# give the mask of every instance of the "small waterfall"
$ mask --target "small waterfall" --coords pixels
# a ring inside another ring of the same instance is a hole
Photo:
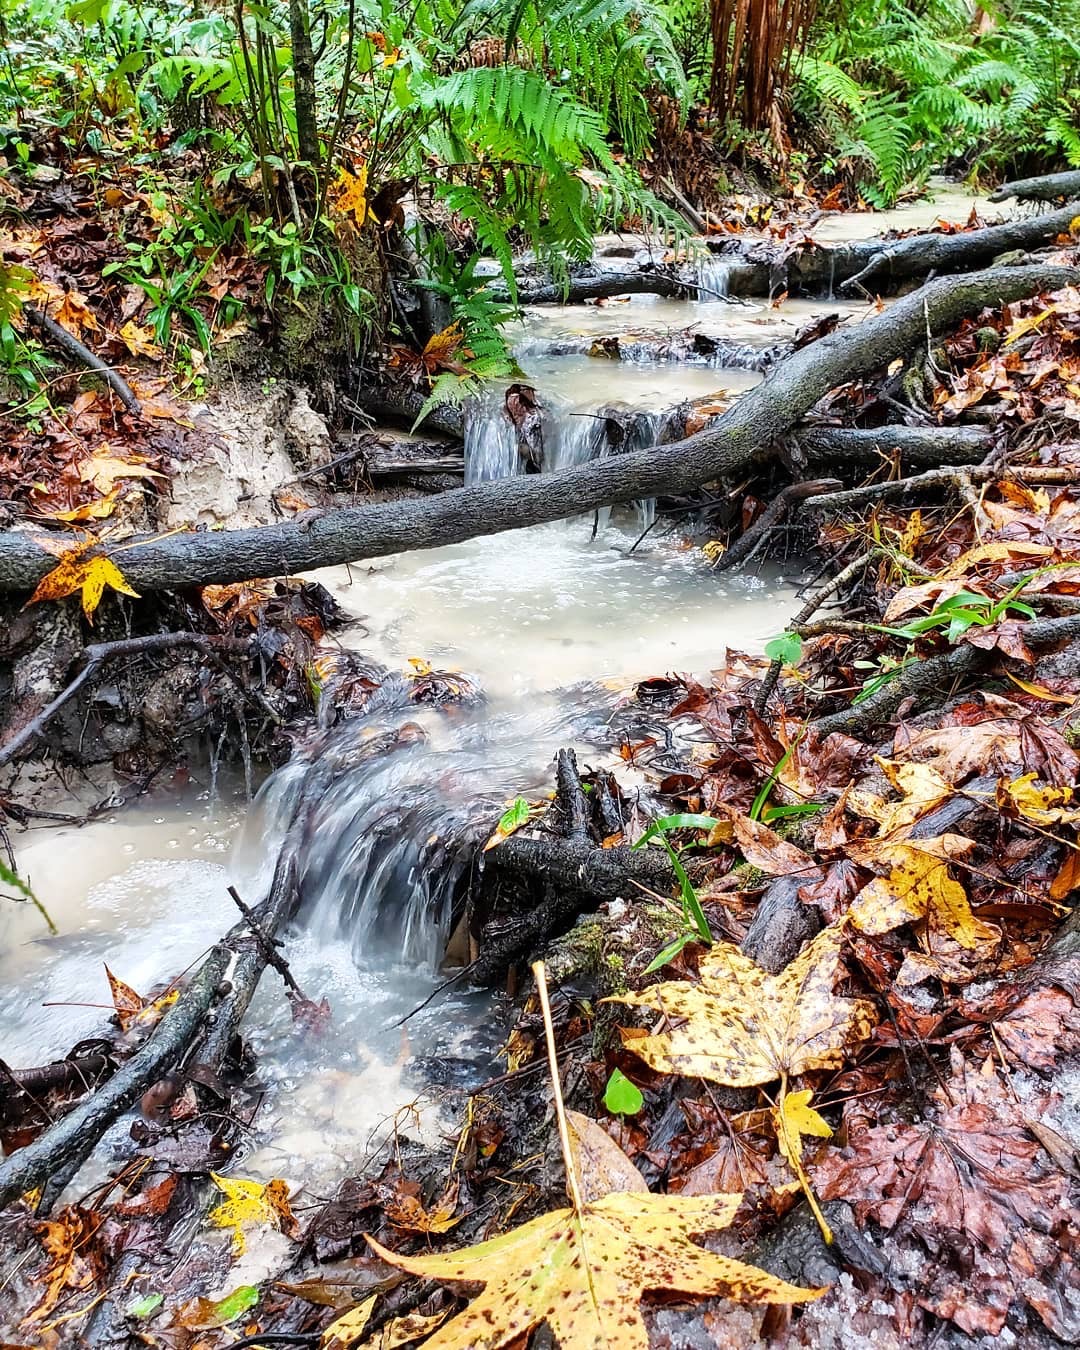
[[[720,255],[710,253],[697,259],[696,268],[696,283],[699,288],[698,303],[714,303],[719,299],[727,299],[729,295],[729,284],[731,265],[728,259]]]
[[[465,482],[470,483],[515,476],[526,471],[526,461],[520,452],[518,432],[506,410],[503,389],[488,390],[466,408],[464,432]],[[603,433],[603,419],[547,400],[542,412],[541,433],[543,452],[542,472],[555,471],[588,462],[599,454]]]
[[[283,840],[294,846],[301,900],[298,921],[321,948],[346,941],[358,966],[371,970],[397,961],[432,972],[438,968],[467,887],[478,850],[508,797],[540,791],[547,781],[550,756],[561,742],[606,741],[609,715],[605,700],[591,684],[564,690],[558,700],[532,699],[526,711],[492,712],[468,676],[424,667],[417,673],[399,674],[379,668],[352,651],[324,657],[319,729],[300,745],[291,760],[264,783],[250,814],[238,852],[241,867],[267,886]]]
[[[464,455],[466,484],[514,476],[525,471],[525,464],[520,455],[517,432],[505,410],[504,393],[500,387],[486,391],[466,406],[464,421]]]

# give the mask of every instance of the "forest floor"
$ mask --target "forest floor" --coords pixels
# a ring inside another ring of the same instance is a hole
[[[776,493],[784,478],[805,478],[797,431],[780,456],[731,484],[712,560],[739,566],[791,535],[814,561],[800,609],[765,655],[719,652],[707,677],[660,672],[612,698],[606,743],[589,769],[562,752],[551,794],[480,820],[466,911],[468,974],[518,989],[528,957],[544,955],[553,1007],[535,989],[519,1000],[503,1072],[456,1101],[443,1146],[419,1145],[404,1123],[371,1167],[323,1201],[227,1171],[259,1104],[258,1069],[236,1031],[267,963],[283,977],[299,1036],[318,1037],[330,1012],[317,990],[300,991],[280,942],[296,889],[288,847],[266,901],[214,947],[202,968],[143,995],[115,980],[113,1025],[57,1064],[4,1072],[1,1233],[12,1254],[0,1299],[8,1345],[311,1346],[523,1346],[545,1320],[563,1346],[907,1346],[1051,1346],[1080,1340],[1080,932],[1072,902],[1080,884],[1080,284],[1072,281],[972,313],[812,401],[812,432],[872,432],[884,453],[834,462],[813,493]],[[10,264],[28,268],[23,301],[91,351],[137,400],[65,363],[48,372],[48,398],[21,412],[0,460],[8,533],[51,537],[58,562],[5,636],[5,750],[44,743],[63,761],[94,716],[99,767],[141,784],[174,760],[177,735],[231,735],[275,763],[299,740],[314,763],[340,745],[311,723],[317,704],[356,726],[348,761],[409,750],[421,705],[450,720],[478,694],[461,674],[419,666],[404,683],[325,641],[341,617],[321,587],[285,578],[132,594],[123,548],[145,533],[213,544],[218,529],[335,511],[334,486],[353,507],[374,484],[341,456],[342,398],[288,380],[254,348],[267,331],[256,303],[241,328],[227,300],[257,297],[266,277],[226,248],[207,256],[194,302],[225,378],[189,354],[182,370],[154,337],[155,299],[112,266],[168,229],[168,184],[135,189],[121,168],[91,178],[39,176],[22,187]],[[64,1190],[104,1128],[137,1104],[130,1157],[89,1195]],[[814,226],[812,203],[785,214],[732,205],[731,225],[794,255]],[[117,709],[82,701],[115,651],[82,657],[91,618],[95,640],[141,658]],[[963,464],[904,459],[908,432],[975,437],[980,452]],[[12,829],[42,805],[22,797],[14,749],[2,807]],[[406,470],[395,479],[419,502],[439,483]],[[1048,240],[1050,263],[1075,265],[1075,238]],[[389,707],[392,728],[364,740],[366,716]],[[702,500],[683,492],[659,504],[674,513]],[[553,1094],[545,1032],[569,1112]],[[413,353],[419,389],[438,366]]]

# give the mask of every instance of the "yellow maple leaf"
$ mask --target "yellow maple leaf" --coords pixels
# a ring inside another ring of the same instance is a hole
[[[908,831],[915,821],[953,794],[954,788],[933,765],[928,763],[891,761],[878,756],[876,761],[892,784],[902,796],[901,801],[888,801],[872,793],[853,788],[848,797],[848,805],[855,812],[878,822],[880,836],[885,837]]]
[[[867,1039],[877,1019],[872,1003],[835,995],[843,938],[839,926],[826,927],[779,975],[769,975],[735,947],[719,942],[700,961],[700,984],[672,980],[609,1001],[650,1008],[685,1021],[665,1033],[628,1039],[627,1046],[657,1072],[689,1075],[738,1087],[751,1087],[813,1069],[840,1067],[850,1046]]]
[[[67,291],[52,317],[54,321],[77,338],[84,330],[94,331],[100,328],[97,319],[90,307],[86,296],[76,291]]]
[[[143,356],[155,361],[160,361],[165,355],[164,349],[155,341],[152,330],[148,327],[140,327],[134,320],[130,320],[119,329],[119,336],[132,355]]]
[[[820,1114],[809,1105],[813,1095],[811,1088],[783,1094],[777,1105],[772,1111],[779,1147],[785,1158],[794,1165],[802,1163],[802,1136],[828,1138],[832,1136],[832,1129]]]
[[[234,1255],[242,1255],[246,1246],[244,1231],[245,1226],[273,1224],[287,1230],[296,1225],[289,1205],[287,1184],[282,1180],[276,1179],[264,1184],[250,1179],[230,1178],[211,1172],[211,1177],[226,1196],[225,1201],[212,1210],[207,1217],[212,1227],[233,1228],[232,1250]]]
[[[128,583],[118,567],[109,558],[101,556],[85,557],[88,543],[83,543],[61,555],[58,566],[41,579],[27,604],[63,599],[79,590],[84,614],[90,623],[106,586],[137,599],[139,595]]]
[[[579,1209],[565,1208],[542,1216],[513,1231],[459,1252],[413,1258],[393,1253],[368,1236],[369,1245],[386,1262],[426,1278],[484,1284],[484,1291],[466,1309],[425,1343],[426,1350],[496,1350],[546,1322],[564,1350],[592,1350],[600,1344],[612,1350],[647,1350],[648,1340],[638,1303],[649,1288],[698,1295],[719,1294],[745,1302],[796,1303],[820,1297],[821,1290],[799,1288],[750,1265],[710,1253],[692,1241],[693,1236],[729,1226],[742,1200],[737,1193],[689,1197],[617,1191]]]
[[[579,1157],[572,1145],[558,1077],[558,1064],[543,962],[533,966],[542,1013],[558,1127],[572,1205],[541,1216],[512,1231],[459,1252],[416,1257],[392,1253],[368,1235],[367,1242],[384,1261],[425,1278],[482,1284],[483,1290],[464,1311],[426,1340],[424,1350],[498,1350],[546,1324],[563,1350],[648,1350],[648,1337],[639,1302],[647,1289],[698,1295],[719,1294],[745,1302],[789,1304],[817,1299],[825,1290],[798,1288],[754,1266],[704,1250],[693,1237],[729,1226],[742,1202],[740,1194],[690,1196],[619,1190],[586,1202],[579,1176]]]
[[[336,208],[341,215],[351,216],[357,228],[362,227],[370,212],[367,195],[368,169],[367,163],[362,163],[354,175],[344,168],[340,168],[335,190],[334,203]]]
[[[1000,930],[975,918],[963,886],[948,874],[949,859],[961,857],[973,847],[973,841],[954,835],[945,835],[935,840],[895,842],[867,845],[858,850],[858,861],[883,863],[891,867],[888,876],[876,878],[860,891],[848,911],[848,918],[863,934],[880,935],[908,923],[925,923],[930,931],[947,934],[968,950],[999,938]]]
[[[832,1129],[820,1114],[809,1105],[812,1095],[810,1088],[788,1093],[785,1079],[782,1086],[777,1106],[771,1112],[780,1150],[797,1175],[799,1182],[826,1242],[832,1243],[833,1234],[821,1210],[803,1166],[802,1149],[802,1136],[828,1138],[832,1136]]]

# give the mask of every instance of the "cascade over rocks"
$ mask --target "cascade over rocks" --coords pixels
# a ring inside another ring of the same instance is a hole
[[[575,515],[604,506],[687,491],[715,479],[732,479],[768,457],[777,443],[834,387],[910,353],[931,332],[981,310],[1079,282],[1080,272],[1066,266],[1040,265],[991,269],[967,276],[937,278],[851,330],[836,331],[792,354],[708,428],[675,443],[599,460],[550,475],[534,475],[466,486],[432,498],[308,513],[304,518],[250,530],[179,534],[124,547],[122,572],[139,592],[292,573],[414,549],[428,548]],[[31,590],[54,565],[53,556],[37,543],[31,531],[10,530],[0,534],[0,591]]]

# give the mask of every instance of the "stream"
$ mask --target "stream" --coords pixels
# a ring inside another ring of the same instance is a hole
[[[730,648],[754,651],[781,629],[793,603],[794,587],[778,575],[717,576],[674,529],[654,528],[651,502],[595,520],[587,517],[314,574],[356,620],[339,641],[393,671],[408,671],[411,659],[465,672],[485,694],[482,705],[441,710],[408,703],[403,675],[367,717],[330,727],[265,782],[250,809],[237,782],[192,768],[191,779],[83,828],[37,828],[13,837],[17,862],[61,930],[51,938],[30,905],[0,905],[0,1058],[18,1069],[55,1059],[101,1026],[109,1000],[104,964],[143,995],[198,959],[237,916],[225,887],[231,882],[250,903],[260,895],[297,800],[315,795],[314,829],[301,858],[303,909],[286,948],[293,974],[310,998],[329,1000],[333,1020],[319,1037],[295,1029],[277,977],[265,974],[245,1024],[265,1090],[238,1173],[284,1179],[310,1196],[327,1195],[342,1175],[358,1172],[396,1118],[415,1136],[440,1128],[438,1099],[501,1072],[496,1055],[504,1034],[487,993],[447,992],[402,1027],[393,1025],[432,991],[446,937],[453,868],[431,866],[432,852],[468,820],[495,820],[510,798],[548,790],[554,751],[571,743],[588,763],[600,762],[604,720],[634,679],[674,671],[708,671]],[[855,302],[689,303],[639,296],[601,306],[530,311],[515,336],[519,364],[545,401],[545,470],[584,460],[596,452],[597,409],[616,403],[655,417],[685,398],[735,396],[762,378],[758,372],[701,362],[604,361],[581,352],[551,353],[570,339],[698,331],[754,350],[774,346],[822,312],[865,313]],[[466,421],[466,477],[472,480],[523,471],[498,389]],[[409,722],[410,741],[395,753],[349,765],[358,739],[402,726]],[[926,224],[927,205],[883,217],[845,215],[825,224],[870,236],[883,223]],[[80,1194],[126,1138],[131,1119],[118,1121],[70,1193]],[[972,200],[956,192],[949,206],[962,221]]]

